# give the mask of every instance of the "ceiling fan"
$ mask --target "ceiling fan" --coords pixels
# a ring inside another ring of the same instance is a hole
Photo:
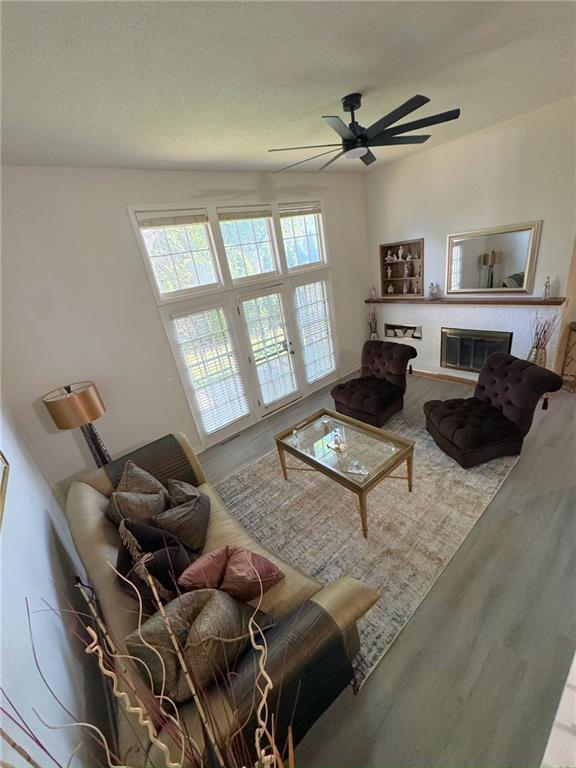
[[[396,126],[392,125],[431,100],[423,95],[416,95],[366,128],[359,124],[355,118],[355,112],[361,107],[362,93],[352,93],[342,99],[343,111],[351,114],[351,122],[347,126],[339,116],[323,116],[323,120],[342,138],[340,143],[273,149],[268,152],[273,152],[332,147],[326,151],[279,169],[275,173],[283,171],[328,154],[337,153],[320,167],[319,171],[323,170],[343,155],[348,159],[359,158],[366,166],[372,163],[378,158],[371,152],[372,147],[415,144],[421,144],[430,138],[430,134],[406,136],[400,135],[418,129],[456,119],[460,116],[460,109],[455,109]]]

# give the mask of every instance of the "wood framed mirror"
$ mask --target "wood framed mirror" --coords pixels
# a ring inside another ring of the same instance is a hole
[[[447,241],[446,294],[477,293],[532,293],[534,274],[539,245],[542,220],[524,223],[490,228],[448,235]]]

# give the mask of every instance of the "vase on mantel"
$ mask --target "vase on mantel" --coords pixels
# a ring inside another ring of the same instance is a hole
[[[542,347],[532,346],[527,358],[528,361],[542,367],[546,367],[547,357],[546,346]]]

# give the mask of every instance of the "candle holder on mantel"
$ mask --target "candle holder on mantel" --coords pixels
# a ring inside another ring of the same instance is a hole
[[[380,245],[381,289],[381,296],[391,299],[411,297],[424,295],[423,277],[424,273],[423,265],[424,257],[424,238],[402,241],[394,243]]]

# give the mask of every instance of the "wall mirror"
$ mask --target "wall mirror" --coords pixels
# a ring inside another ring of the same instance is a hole
[[[526,223],[485,229],[448,235],[447,244],[447,282],[446,287],[447,293],[531,293],[533,285],[534,272],[538,249],[542,222],[536,221]]]

